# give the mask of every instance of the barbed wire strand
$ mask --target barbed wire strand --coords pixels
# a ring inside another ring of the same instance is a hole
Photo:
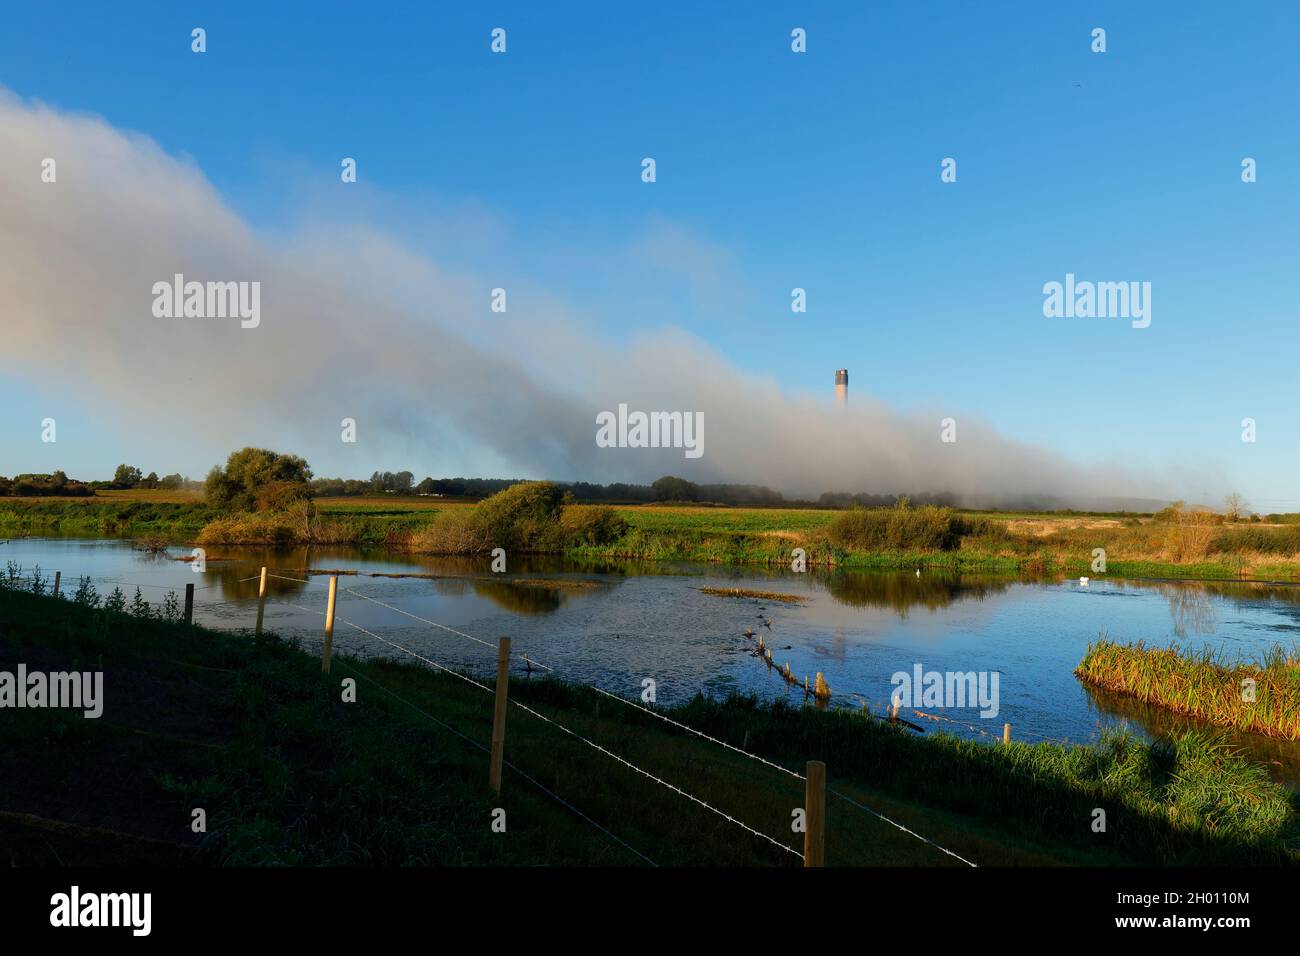
[[[636,765],[560,723],[513,699],[512,704],[664,787],[696,803],[746,831],[801,859],[803,855],[763,832],[755,829],[690,793]],[[587,683],[588,689],[634,708],[699,737],[801,780],[807,779],[797,772],[677,721],[628,699]],[[340,622],[441,671],[456,677],[488,693],[496,693],[493,689],[461,673],[388,640],[353,622],[340,618]],[[976,865],[948,849],[833,788],[827,788],[828,792],[911,836],[972,867]],[[345,592],[426,624],[466,638],[485,647],[492,648],[491,644],[465,632],[416,615],[350,588],[342,588]],[[168,589],[174,591],[174,587],[101,579],[99,583]],[[986,736],[993,736],[976,727],[938,715],[918,714],[932,719],[941,720],[967,727]],[[325,612],[272,598],[274,603],[324,616]],[[297,583],[318,583],[307,579],[291,578],[268,572],[268,576]],[[525,662],[548,671],[555,671],[551,667],[524,655]],[[607,834],[653,865],[653,861],[611,834]],[[218,607],[239,602],[229,601],[205,604],[204,608]],[[550,794],[580,815],[590,820],[556,795]],[[237,581],[241,583],[260,579],[260,574]],[[1045,740],[1062,741],[1040,734],[1032,734]],[[207,591],[214,585],[194,589]],[[836,696],[858,696],[842,692]],[[527,778],[527,774],[512,766],[516,771]],[[541,789],[546,790],[539,782],[531,781]],[[37,580],[32,577],[9,580]],[[429,719],[442,723],[426,713]]]
[[[804,776],[781,765],[728,743],[666,716],[644,707],[632,701],[587,683],[586,687],[600,694],[658,718],[670,724],[723,747],[778,770],[800,780],[807,780]],[[888,823],[901,831],[914,837],[971,866],[976,866],[971,863],[953,852],[928,839],[869,807],[828,787],[828,791],[858,808]],[[663,785],[676,790],[691,799],[707,807],[709,805],[687,793],[637,767],[629,763],[626,765],[639,772],[645,774]],[[611,753],[593,742],[589,741],[560,724],[556,723],[556,726],[568,733],[572,734],[585,742],[615,759],[625,763],[618,755]],[[381,641],[420,659],[427,660],[426,658],[422,658],[417,654],[372,634],[377,639]],[[510,701],[543,720],[554,723],[550,719],[515,701]],[[759,833],[764,838],[790,852],[794,853],[802,858],[802,855],[764,834]],[[757,833],[741,822],[730,817],[722,811],[709,807],[711,809],[735,823],[753,832]],[[376,600],[349,589],[344,589],[356,596],[371,600]],[[454,674],[456,673],[433,662],[427,661],[435,666]],[[374,601],[401,613],[406,613],[397,608],[393,608],[379,601]],[[491,647],[488,643],[472,637],[476,642]],[[491,690],[485,686],[476,682],[470,681],[485,690]],[[415,615],[407,615],[417,619],[424,620]],[[365,629],[353,624],[352,626],[364,631]],[[548,666],[547,670],[554,670]]]
[[[603,833],[615,842],[651,866],[658,867],[657,863],[605,827],[510,761],[503,759],[503,764],[545,794]],[[359,677],[411,708],[421,715],[485,753],[490,754],[490,749],[461,731],[431,714],[358,669],[353,667],[344,660],[340,660],[344,665]]]
[[[638,766],[553,719],[516,700],[510,700],[511,704],[562,731],[635,772],[688,799],[755,836],[802,860],[802,854],[768,835],[748,825],[698,797]],[[359,625],[341,618],[335,619],[385,644],[457,677],[493,695],[495,691],[483,684],[386,639]]]
[[[833,788],[827,787],[828,792],[904,832],[973,868],[977,868],[976,864],[943,847],[939,844],[927,838],[867,806]]]
[[[371,602],[431,626],[459,635],[493,650],[497,649],[494,645],[460,630],[441,624],[399,608],[350,588],[342,588],[344,592]],[[550,667],[524,655],[518,655],[524,657],[530,664],[547,671],[554,671]],[[512,652],[512,656],[518,656]]]

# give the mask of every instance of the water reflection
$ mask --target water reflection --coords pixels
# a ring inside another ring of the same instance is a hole
[[[479,578],[471,582],[474,591],[477,595],[488,598],[501,608],[515,613],[535,615],[553,613],[561,607],[570,593],[582,593],[581,588],[570,588],[564,585],[556,586],[532,580],[487,580]]]
[[[1214,606],[1207,589],[1197,585],[1160,583],[1156,585],[1156,589],[1165,596],[1169,603],[1174,634],[1180,638],[1186,638],[1189,632],[1205,635],[1214,633],[1216,621]]]
[[[900,618],[905,618],[910,608],[919,606],[931,610],[941,609],[959,601],[982,600],[990,594],[1004,592],[1019,579],[1006,577],[998,578],[963,575],[955,572],[927,570],[920,575],[910,572],[884,572],[840,571],[832,573],[825,581],[825,588],[838,603],[852,607],[874,607],[894,610]]]
[[[614,586],[626,576],[597,571],[601,578],[573,577],[573,569],[556,560],[516,560],[517,573],[484,575],[485,562],[476,558],[453,557],[424,559],[412,564],[394,563],[391,556],[356,551],[312,552],[303,549],[262,554],[228,550],[215,550],[206,557],[206,570],[196,573],[196,585],[219,593],[223,602],[257,598],[260,572],[264,561],[271,570],[268,576],[268,596],[282,600],[298,596],[324,581],[331,572],[356,572],[339,574],[341,589],[358,590],[366,583],[395,580],[430,583],[436,594],[460,598],[472,593],[511,613],[531,615],[553,614],[569,600]],[[163,556],[155,559],[161,563],[176,559]]]

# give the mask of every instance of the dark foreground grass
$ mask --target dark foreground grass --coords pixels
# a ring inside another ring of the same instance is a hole
[[[319,660],[283,642],[130,617],[24,593],[0,590],[0,669],[103,670],[106,705],[100,720],[49,710],[1,710],[0,845],[4,863],[624,865],[799,865],[797,858],[516,707],[509,713],[504,791],[498,799],[486,787],[491,695],[455,676],[385,660],[336,657],[332,675],[320,675]],[[1123,736],[1098,747],[982,746],[947,737],[919,738],[852,714],[700,698],[665,714],[793,768],[812,758],[828,762],[831,786],[981,865],[1231,862],[1278,863],[1297,859],[1296,808],[1289,795],[1214,741],[1188,736],[1175,746],[1150,748]],[[791,848],[802,848],[790,816],[803,802],[803,782],[579,686],[518,676],[510,696]],[[832,865],[961,865],[952,858],[832,795],[828,802],[828,862]],[[191,832],[193,809],[207,811],[207,834]],[[1107,833],[1091,832],[1095,807],[1107,810]],[[341,701],[343,679],[357,681],[357,703]],[[506,833],[491,830],[495,808],[506,810]],[[540,784],[590,819],[543,792]]]
[[[1091,643],[1075,673],[1085,683],[1223,726],[1290,740],[1300,740],[1300,648],[1286,649],[1275,646],[1258,661],[1227,660],[1209,647],[1199,651],[1145,646],[1143,642],[1125,645],[1102,639]]]

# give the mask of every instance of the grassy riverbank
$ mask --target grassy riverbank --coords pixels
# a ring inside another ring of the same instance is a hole
[[[491,722],[491,695],[457,678],[419,666],[337,656],[332,675],[321,675],[318,657],[272,637],[229,635],[0,588],[0,670],[102,670],[105,712],[95,721],[65,710],[7,710],[0,731],[8,769],[0,778],[0,842],[4,864],[262,864],[637,865],[646,861],[593,825],[594,821],[658,864],[798,865],[794,857],[519,709],[510,710],[505,756],[515,764],[498,799],[486,788],[486,745]],[[903,731],[853,713],[696,698],[663,714],[792,768],[812,758],[827,761],[832,787],[981,865],[1276,863],[1300,861],[1296,799],[1214,740],[1193,734],[1154,748],[1120,735],[1091,747],[1021,744],[999,747]],[[801,781],[577,685],[514,676],[510,696],[792,848],[801,847],[789,820],[803,799]],[[952,858],[833,795],[828,801],[829,865],[955,865]],[[193,809],[206,811],[207,834],[191,832]],[[340,699],[345,677],[357,680],[356,703]],[[496,807],[506,809],[506,833],[490,829]],[[1098,806],[1108,815],[1104,834],[1091,829]],[[520,773],[572,804],[567,809]]]
[[[1209,649],[1191,653],[1175,648],[1151,648],[1142,643],[1120,645],[1103,639],[1091,644],[1075,673],[1086,683],[1218,725],[1290,740],[1300,740],[1300,648],[1284,649],[1276,646],[1259,661],[1228,661]]]
[[[808,566],[877,569],[942,568],[966,572],[1277,581],[1300,581],[1300,523],[1229,523],[1193,511],[1153,517],[1128,515],[1036,515],[957,512],[933,507],[844,510],[709,507],[700,505],[564,506],[544,521],[532,515],[479,520],[507,491],[478,505],[433,498],[326,498],[296,512],[223,513],[204,504],[200,498],[165,492],[156,501],[148,494],[75,500],[0,500],[0,535],[163,536],[177,543],[262,546],[333,545],[374,546],[415,553],[485,553],[493,546],[602,559],[666,560],[789,566],[794,548],[803,548]],[[1095,570],[1094,563],[1104,550],[1106,570]]]

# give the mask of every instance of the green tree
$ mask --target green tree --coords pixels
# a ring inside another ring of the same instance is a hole
[[[247,447],[230,455],[224,468],[214,467],[205,480],[205,498],[210,505],[237,510],[277,510],[288,506],[295,501],[310,498],[312,493],[310,483],[312,474],[307,462],[299,456],[262,449]]]
[[[699,496],[699,486],[685,479],[673,476],[663,476],[652,483],[652,494],[655,501],[697,501]]]
[[[139,484],[142,479],[142,472],[138,467],[130,466],[126,464],[120,464],[115,471],[113,482],[114,485],[120,488],[132,488]]]

